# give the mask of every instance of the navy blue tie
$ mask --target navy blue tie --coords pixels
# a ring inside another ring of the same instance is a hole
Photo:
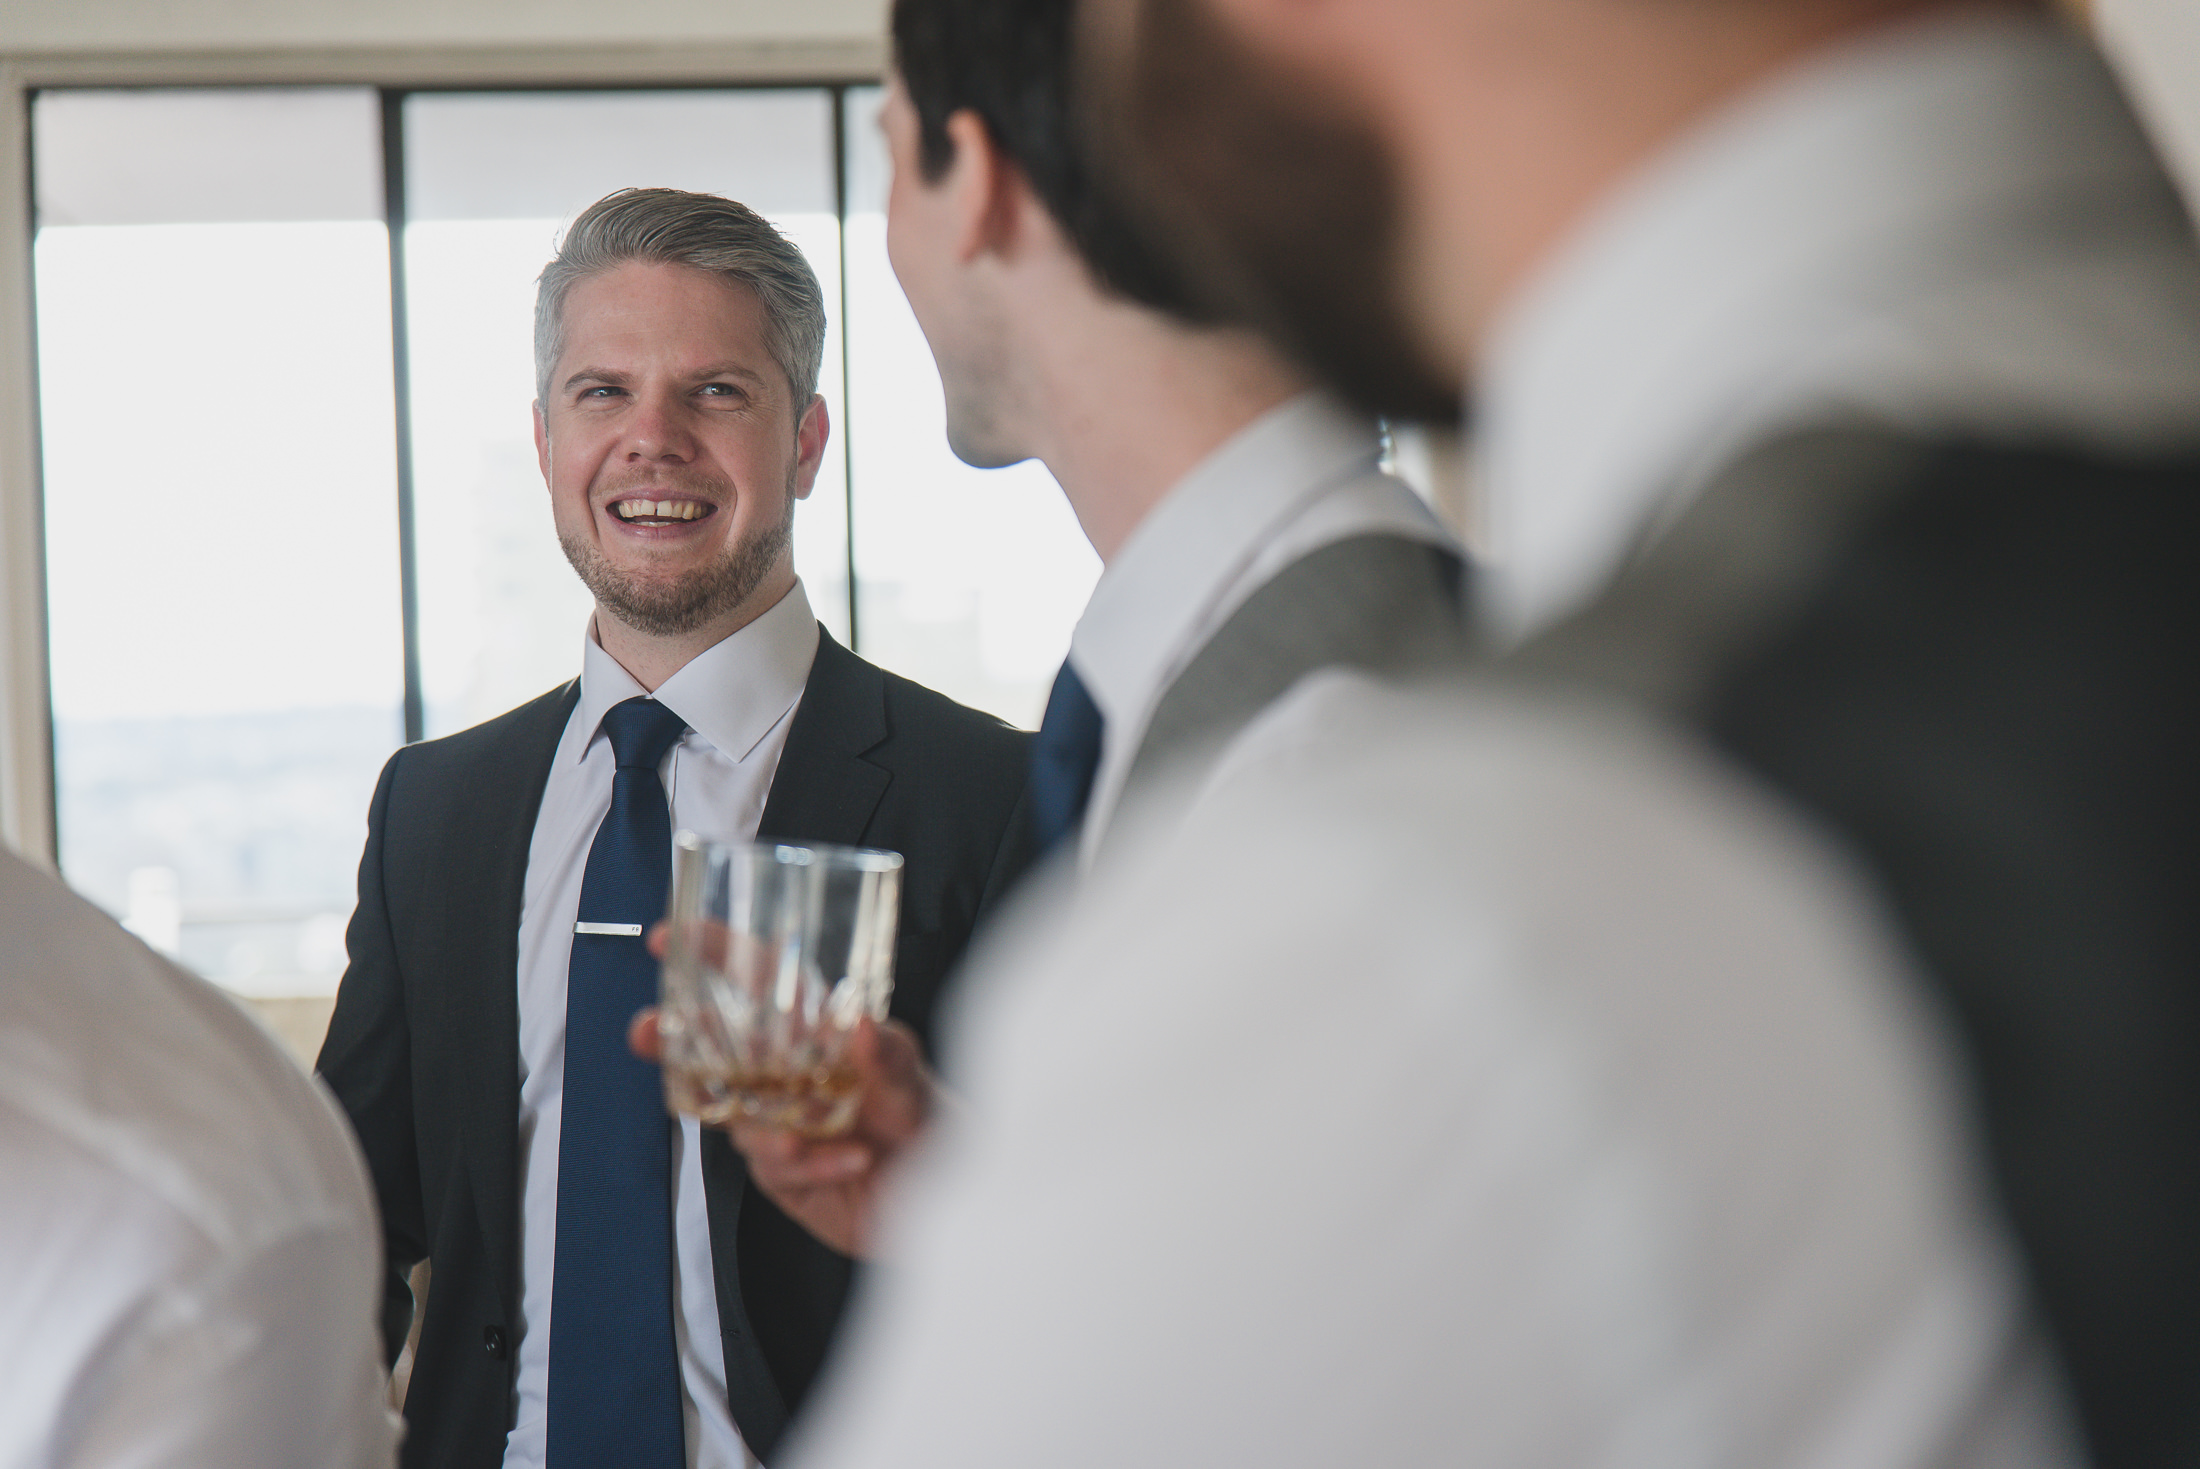
[[[1104,720],[1101,712],[1067,659],[1055,679],[1040,728],[1032,743],[1031,799],[1038,850],[1043,856],[1078,828],[1089,800],[1102,746]]]
[[[569,969],[548,1383],[546,1464],[556,1469],[684,1469],[683,1413],[672,1314],[675,1289],[670,1197],[670,1121],[657,1069],[632,1055],[625,1038],[632,1015],[655,1000],[657,967],[638,936],[577,931]],[[576,924],[647,927],[663,916],[669,888],[671,835],[668,806],[657,768],[686,727],[677,713],[639,696],[612,707],[602,721],[616,758],[612,803],[588,853]]]

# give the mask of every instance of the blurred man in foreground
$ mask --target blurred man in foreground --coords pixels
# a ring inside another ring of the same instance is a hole
[[[2043,7],[1848,0],[1662,6],[1603,0],[1536,6],[1345,0],[1294,9],[1260,0],[1091,0],[1112,157],[1197,278],[1375,402],[1419,402],[1471,380],[1484,488],[1508,541],[1483,609],[1514,662],[1673,716],[1791,799],[1862,857],[1966,1039],[1996,1176],[2102,1464],[2200,1459],[2200,983],[2200,782],[2189,753],[2200,733],[2200,595],[2181,554],[2200,529],[2200,263],[2188,218],[2100,57]],[[1280,246],[1277,226],[1306,215],[1365,223]],[[1307,284],[1340,276],[1364,285],[1350,315]]]
[[[377,1232],[365,1168],[335,1106],[232,1001],[153,953],[48,875],[0,852],[0,1130],[0,1465],[388,1469],[397,1439],[375,1332]]]
[[[2180,552],[2198,530],[2188,454],[2200,422],[2200,275],[2183,215],[2098,59],[2031,10],[1820,0],[1740,6],[1597,0],[1087,0],[1099,137],[1191,277],[1375,405],[1427,412],[1470,378],[1504,570],[1485,601],[1493,636],[1518,649],[1459,694],[1400,692],[1347,676],[1313,679],[1200,792],[1190,817],[1095,884],[1061,934],[1029,926],[996,947],[968,1038],[969,1119],[946,1136],[884,1236],[903,1264],[813,1446],[812,1464],[1394,1463],[2003,1464],[2074,1462],[2048,1357],[2060,1355],[2100,1463],[2188,1463],[2195,1449],[2194,1177],[2194,613]],[[1970,1156],[1965,1089],[1927,985],[1962,1027],[2025,1268],[2002,1245]],[[2027,1279],[2048,1311],[2055,1353],[2028,1326]]]
[[[881,119],[895,170],[887,214],[890,255],[943,373],[952,445],[966,462],[991,468],[1038,456],[1054,474],[1106,568],[1078,625],[1035,744],[1033,804],[1041,847],[1074,848],[1086,866],[1102,851],[1114,812],[1168,770],[1212,764],[1259,711],[1315,667],[1403,670],[1457,657],[1464,649],[1458,548],[1410,487],[1380,470],[1376,425],[1313,391],[1262,337],[1202,320],[1092,187],[1068,128],[1069,0],[900,0],[893,10],[897,66]],[[756,1182],[836,1248],[860,1254],[881,1163],[906,1141],[889,1122],[924,1116],[928,1083],[911,1056],[890,1056],[870,1078],[874,1096],[858,1138],[820,1145],[749,1126],[735,1130]],[[892,1100],[877,1094],[897,1077],[912,1091]]]

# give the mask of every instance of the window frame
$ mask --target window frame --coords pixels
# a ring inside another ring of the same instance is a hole
[[[375,88],[383,100],[385,212],[396,244],[403,225],[401,154],[387,147],[407,94],[461,91],[716,90],[779,87],[824,87],[834,97],[836,206],[846,222],[846,91],[883,81],[886,47],[882,37],[858,40],[768,40],[586,48],[516,46],[465,50],[389,49],[27,56],[0,54],[0,841],[48,869],[55,865],[57,841],[32,247],[35,229],[30,120],[33,98],[42,90],[93,88],[343,86]],[[408,741],[421,733],[417,605],[413,565],[402,249],[392,249],[393,345],[397,360],[398,501]],[[852,629],[855,603],[851,536],[849,578]]]

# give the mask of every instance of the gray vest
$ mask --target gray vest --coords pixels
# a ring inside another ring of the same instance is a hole
[[[1515,673],[1554,677],[1619,695],[1689,723],[1697,722],[1718,677],[1795,617],[1866,522],[1910,484],[1929,451],[1921,444],[1867,431],[1826,429],[1781,438],[1731,465],[1666,528],[1648,537],[1591,605],[1558,623],[1498,662]]]
[[[1315,550],[1286,567],[1252,594],[1205,644],[1163,693],[1132,760],[1118,809],[1134,802],[1160,780],[1195,779],[1246,724],[1311,671],[1334,665],[1385,674],[1406,674],[1460,658],[1466,648],[1461,559],[1450,550],[1395,534],[1377,533],[1348,538]]]
[[[1665,714],[1800,808],[1865,865],[1919,960],[1933,999],[1962,1037],[1988,1159],[2100,1468],[2200,1462],[2200,582],[2189,568],[2200,534],[2200,456],[2121,462],[2079,452],[1927,442],[1854,428],[1793,434],[1743,457],[1632,557],[1595,603],[1499,662],[1500,674],[1584,685]]]

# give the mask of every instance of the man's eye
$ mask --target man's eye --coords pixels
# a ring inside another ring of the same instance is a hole
[[[616,386],[606,385],[599,385],[582,390],[579,396],[584,400],[595,398],[605,398],[618,395],[623,391]]]
[[[699,391],[706,396],[723,397],[737,397],[742,396],[740,389],[731,384],[719,383],[710,383],[702,386]]]

